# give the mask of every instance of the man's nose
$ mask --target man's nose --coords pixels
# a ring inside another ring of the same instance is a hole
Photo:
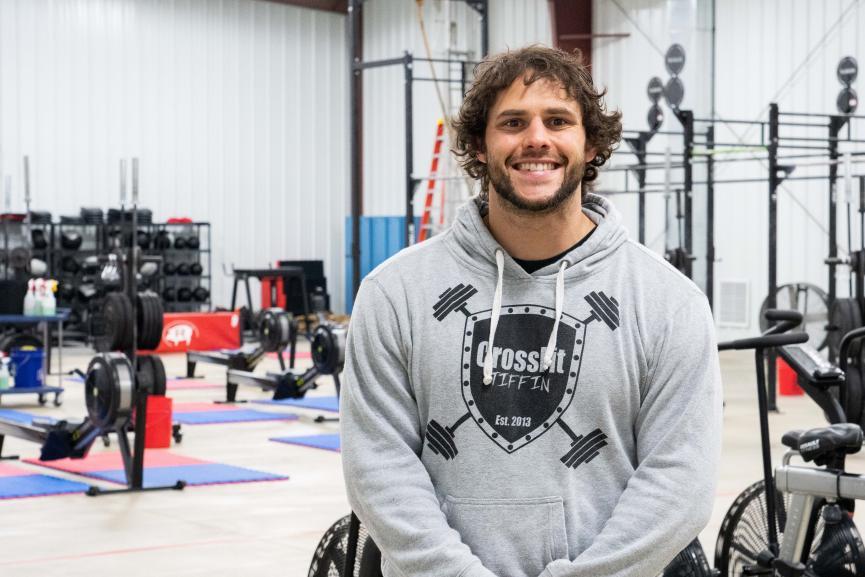
[[[530,122],[525,132],[525,138],[524,143],[527,148],[539,149],[548,148],[550,144],[548,130],[542,119],[543,118],[535,117]]]

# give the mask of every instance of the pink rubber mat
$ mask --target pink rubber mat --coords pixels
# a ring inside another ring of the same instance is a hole
[[[112,452],[108,453],[94,453],[83,459],[64,459],[53,461],[40,461],[36,459],[26,459],[25,462],[45,467],[73,473],[84,473],[119,469],[123,469],[123,461],[119,452]],[[208,461],[177,455],[163,449],[147,449],[145,453],[145,467],[165,467],[204,464],[209,464]]]

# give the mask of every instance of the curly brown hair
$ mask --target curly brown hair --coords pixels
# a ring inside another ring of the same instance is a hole
[[[582,180],[582,197],[598,175],[598,169],[610,156],[620,140],[622,129],[620,111],[607,112],[603,99],[607,90],[598,91],[594,86],[588,66],[584,65],[581,52],[577,50],[571,53],[538,45],[533,45],[514,51],[510,51],[489,57],[475,67],[475,80],[465,97],[458,115],[451,123],[454,146],[452,151],[460,160],[460,164],[470,176],[481,181],[481,195],[484,199],[488,193],[489,181],[487,165],[478,159],[478,153],[483,152],[488,116],[500,92],[508,87],[518,78],[523,77],[526,86],[544,78],[560,83],[570,97],[578,103],[582,112],[587,145],[597,151],[595,159],[588,159]]]

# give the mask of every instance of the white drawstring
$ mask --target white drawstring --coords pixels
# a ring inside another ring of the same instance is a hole
[[[548,370],[552,364],[554,357],[555,348],[557,343],[557,334],[561,316],[563,312],[564,288],[564,273],[568,263],[566,260],[562,260],[556,281],[555,308],[555,319],[552,332],[547,345],[545,356],[543,360],[541,369],[544,372]]]
[[[491,385],[493,380],[492,376],[493,354],[493,343],[499,320],[501,306],[504,263],[504,254],[502,249],[497,249],[495,254],[498,274],[498,278],[493,300],[490,331],[487,350],[484,361],[483,372],[484,377],[483,381],[485,385]]]

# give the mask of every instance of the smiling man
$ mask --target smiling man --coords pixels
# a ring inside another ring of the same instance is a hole
[[[451,230],[396,255],[366,277],[356,300],[347,347],[346,382],[342,399],[342,456],[349,500],[382,552],[382,572],[387,577],[654,577],[697,536],[711,514],[720,449],[720,379],[713,324],[705,295],[666,262],[629,238],[612,203],[586,191],[620,139],[620,114],[607,112],[580,56],[535,46],[494,56],[481,64],[455,124],[455,150],[468,174],[481,182],[481,193],[462,208]]]

